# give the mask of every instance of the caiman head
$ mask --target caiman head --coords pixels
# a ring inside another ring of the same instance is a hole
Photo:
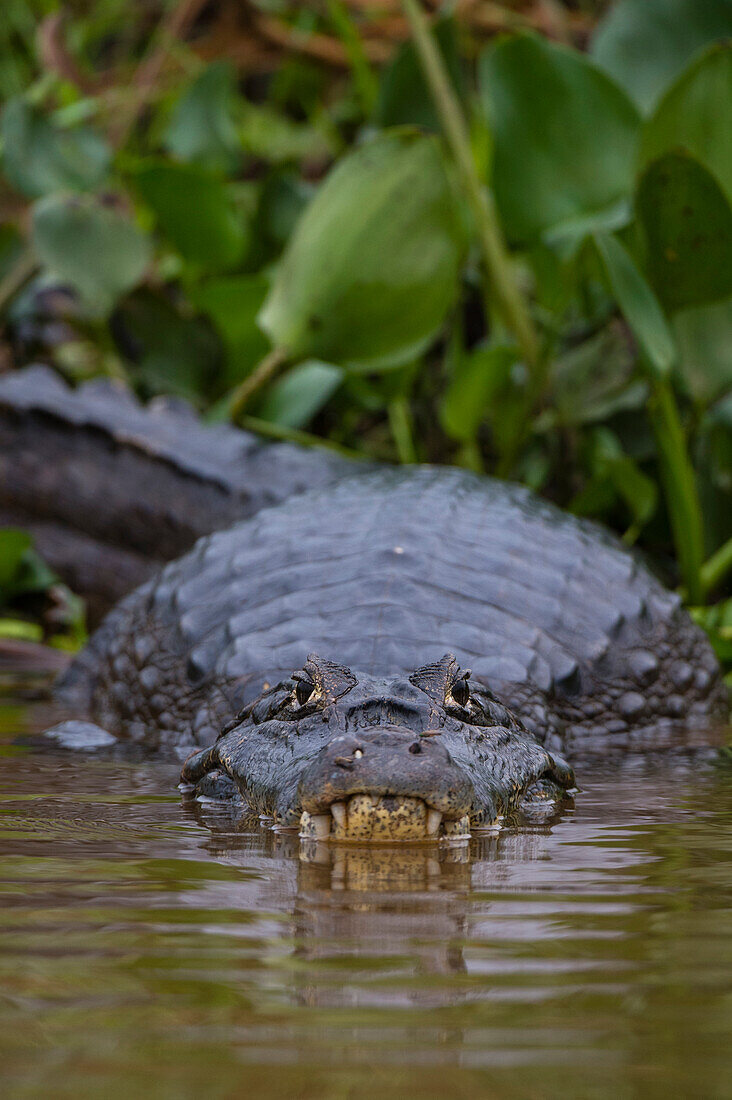
[[[558,798],[575,783],[572,770],[559,756],[548,752],[484,686],[472,682],[450,653],[440,661],[395,678],[373,678],[312,654],[292,676],[266,690],[228,725],[211,748],[194,753],[183,765],[182,780],[196,784],[212,771],[222,771],[234,780],[252,811],[271,816],[280,827],[298,829],[301,836],[317,839],[376,841],[465,838],[474,830],[494,826],[535,791],[545,798]]]

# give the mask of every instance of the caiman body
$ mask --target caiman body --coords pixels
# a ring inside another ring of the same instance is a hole
[[[208,528],[249,513],[249,517],[201,539],[121,601],[74,662],[59,688],[67,703],[124,739],[192,754],[183,771],[193,783],[215,770],[233,778],[253,808],[312,835],[396,838],[463,834],[469,826],[491,825],[528,797],[555,797],[574,782],[566,761],[710,742],[725,713],[725,690],[710,645],[680,605],[639,560],[599,526],[575,519],[520,488],[451,468],[358,469],[345,461],[256,442],[231,428],[207,430],[182,409],[144,410],[126,398],[127,438],[114,439],[114,406],[108,388],[74,395],[37,372],[34,397],[22,375],[0,383],[1,423],[23,469],[44,466],[39,424],[58,436],[76,425],[75,445],[100,487],[108,542],[125,553],[125,510],[113,500],[114,462],[125,471],[131,451],[149,479],[145,498],[152,528],[176,532],[167,543],[153,532],[133,536],[133,551],[147,562],[148,545],[158,559]],[[22,484],[0,501],[12,516],[30,507]],[[57,476],[72,500],[57,438]],[[201,516],[188,514],[200,496],[208,502]],[[144,514],[137,510],[136,525],[144,533]],[[94,457],[103,450],[108,468]]]

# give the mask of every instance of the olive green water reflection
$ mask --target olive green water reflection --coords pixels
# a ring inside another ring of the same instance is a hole
[[[549,829],[537,825],[473,847],[469,863],[430,851],[374,856],[355,850],[336,866],[304,863],[292,841],[264,832],[233,831],[223,817],[207,829],[175,791],[176,767],[19,751],[8,743],[22,716],[5,713],[7,753],[0,758],[0,987],[0,1069],[5,1097],[360,1097],[731,1096],[732,1087],[732,774],[586,777],[578,804]]]

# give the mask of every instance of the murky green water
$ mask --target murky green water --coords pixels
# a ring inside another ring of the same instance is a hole
[[[10,744],[25,717],[5,707],[0,779],[0,1070],[4,1097],[508,1097],[732,1097],[732,774],[582,775],[583,793],[555,824],[505,831],[498,839],[475,844],[465,862],[455,853],[351,850],[332,863],[304,863],[295,840],[236,828],[221,815],[200,822],[201,808],[183,802],[175,787],[177,767],[22,751]]]

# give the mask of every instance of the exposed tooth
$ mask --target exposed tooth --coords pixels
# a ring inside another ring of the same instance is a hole
[[[470,820],[468,815],[464,815],[461,819],[444,822],[444,831],[445,837],[449,840],[462,840],[470,838]]]
[[[312,819],[314,826],[316,839],[323,839],[330,835],[331,821],[330,815],[326,813],[321,815],[314,815]]]
[[[331,803],[330,812],[337,826],[345,832],[347,829],[347,809],[344,802]]]
[[[438,836],[439,831],[442,820],[442,813],[435,809],[429,809],[427,819],[427,836]]]
[[[330,814],[311,815],[306,810],[301,814],[300,825],[300,830],[299,834],[301,838],[321,840],[325,839],[330,835],[331,819]]]

